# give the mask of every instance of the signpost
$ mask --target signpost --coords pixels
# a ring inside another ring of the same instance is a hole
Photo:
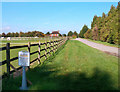
[[[26,74],[26,68],[25,70],[26,66],[29,66],[30,64],[30,53],[27,51],[20,51],[18,55],[18,61],[19,59],[18,63],[20,67],[21,65],[23,67],[22,78],[22,86],[19,88],[22,90],[27,90],[28,88],[27,87]]]

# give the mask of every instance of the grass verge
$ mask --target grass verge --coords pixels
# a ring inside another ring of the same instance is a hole
[[[101,44],[108,46],[120,48],[120,45],[112,44],[111,44],[107,42],[97,41],[89,39],[86,40],[90,41]]]
[[[118,58],[114,56],[109,55],[100,51],[90,47],[86,45],[81,42],[73,40],[70,40],[64,45],[51,57],[47,59],[43,65],[38,65],[37,67],[33,68],[29,71],[27,71],[27,78],[31,81],[33,85],[27,85],[29,86],[29,90],[117,90],[118,88]],[[3,90],[19,90],[19,88],[21,85],[21,78],[20,76],[14,79],[12,77],[9,79],[4,79],[3,82]]]

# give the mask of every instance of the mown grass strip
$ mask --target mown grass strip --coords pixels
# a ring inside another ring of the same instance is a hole
[[[30,71],[27,71],[27,78],[31,81],[33,85],[32,86],[28,85],[29,86],[29,90],[117,90],[118,88],[118,58],[114,56],[109,55],[100,51],[90,47],[78,41],[73,40],[69,40],[66,44],[59,48],[57,52],[55,53],[49,58],[43,64],[31,69]],[[10,80],[6,79],[3,80],[3,90],[10,89],[19,90],[19,88],[21,85],[21,77],[18,77],[14,79],[13,80],[11,76]]]

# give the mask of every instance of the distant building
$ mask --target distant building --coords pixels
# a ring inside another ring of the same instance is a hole
[[[49,35],[52,37],[58,37],[60,33],[59,34],[59,30],[57,31],[51,31],[53,32]]]

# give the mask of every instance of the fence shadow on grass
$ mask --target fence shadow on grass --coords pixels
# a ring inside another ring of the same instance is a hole
[[[27,71],[27,79],[29,79],[32,83],[32,85],[27,85],[29,86],[29,90],[117,90],[117,87],[115,87],[115,83],[113,79],[111,77],[109,73],[105,71],[101,71],[99,68],[95,68],[92,75],[88,77],[86,73],[84,72],[75,71],[71,72],[67,72],[67,73],[62,70],[56,64],[50,63],[52,64],[43,64],[42,66],[38,66],[34,68],[29,71]],[[14,79],[12,79],[4,81],[3,88],[4,89],[8,89],[18,90],[21,85],[21,77],[19,77],[13,80]],[[67,43],[60,48],[58,50],[55,54],[55,56],[64,48]],[[51,59],[45,62],[51,62],[54,57],[53,58],[49,58]]]
[[[48,65],[50,64],[44,64],[43,66],[39,67],[37,67],[31,70],[28,74],[33,76],[29,76],[29,79],[33,82],[33,86],[32,84],[31,89],[40,90],[117,90],[118,88],[113,85],[115,84],[114,80],[112,80],[111,76],[108,72],[104,71],[102,71],[98,68],[94,68],[93,73],[91,76],[92,77],[88,77],[86,73],[85,72],[81,72],[75,71],[66,73],[62,74],[64,73],[61,74],[61,71],[65,71],[58,68],[60,67],[52,64]],[[58,50],[53,56],[46,60],[46,62],[52,62],[56,55],[63,49],[67,43],[66,41],[66,44],[65,43],[62,47],[61,46]]]
[[[86,73],[82,72],[79,72],[75,71],[62,74],[57,74],[62,70],[58,70],[56,67],[52,66],[46,66],[46,65],[42,67],[37,67],[31,71],[30,72],[29,74],[33,75],[28,77],[30,78],[33,83],[33,84],[30,89],[37,90],[116,90],[118,89],[114,87],[114,83],[112,79],[111,80],[111,76],[108,73],[97,68],[94,69],[93,72],[92,76],[90,77],[87,76]]]
[[[67,40],[65,43],[66,44],[63,44],[60,48],[59,46],[58,50],[45,60],[44,63],[52,62],[53,60],[56,56],[57,54],[58,56],[59,52],[61,52],[64,48],[68,42]]]
[[[44,65],[40,67],[36,67],[30,71],[27,72],[27,79],[29,79],[32,83],[32,85],[28,85],[30,91],[31,90],[62,90],[60,91],[67,90],[117,90],[117,87],[114,87],[114,80],[112,80],[110,75],[107,72],[103,71],[99,70],[101,69],[96,68],[93,70],[93,74],[89,77],[83,72],[79,72],[75,71],[62,74],[60,74],[61,70],[59,70],[56,66],[52,65]],[[4,79],[3,89],[4,91],[7,90],[19,90],[19,88],[21,85],[21,77],[19,77],[15,79],[10,79],[5,81]]]

